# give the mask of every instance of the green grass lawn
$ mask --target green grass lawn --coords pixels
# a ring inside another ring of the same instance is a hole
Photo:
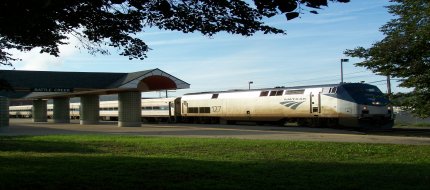
[[[364,189],[430,189],[430,146],[341,143],[283,141],[224,139],[175,138],[164,138],[129,136],[75,135],[66,135],[62,136],[36,136],[0,137],[0,189],[168,189]]]

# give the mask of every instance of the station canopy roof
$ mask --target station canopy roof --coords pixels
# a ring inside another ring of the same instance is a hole
[[[130,73],[114,73],[92,72],[64,72],[42,71],[1,70],[0,71],[0,96],[7,97],[13,99],[33,99],[44,98],[67,97],[72,97],[90,94],[99,94],[97,95],[113,94],[126,91],[139,91],[143,92],[165,90],[182,89],[189,88],[191,85],[157,68],[155,69]]]

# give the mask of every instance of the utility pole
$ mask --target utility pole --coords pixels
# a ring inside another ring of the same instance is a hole
[[[390,76],[388,73],[387,78],[387,92],[389,99],[390,97],[392,92],[391,91],[391,84],[390,80],[391,82]]]
[[[341,83],[343,83],[343,62],[347,62],[350,60],[348,59],[341,59]]]
[[[250,85],[253,84],[253,81],[250,81],[248,82],[249,86],[249,91],[250,89]]]

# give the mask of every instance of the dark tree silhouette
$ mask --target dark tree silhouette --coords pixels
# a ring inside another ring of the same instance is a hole
[[[394,101],[397,105],[409,110],[419,117],[430,117],[430,1],[426,0],[391,0],[394,4],[388,7],[389,12],[396,16],[379,29],[386,35],[384,39],[374,44],[369,48],[359,47],[352,50],[345,51],[345,54],[353,57],[363,58],[364,60],[356,65],[368,68],[374,72],[384,75],[390,75],[397,78],[401,78],[400,86],[414,89],[409,93],[400,93],[393,96]]]
[[[1,0],[0,5],[0,65],[12,65],[12,62],[18,60],[8,50],[28,51],[37,47],[41,48],[41,53],[48,53],[54,56],[59,56],[59,45],[68,44],[68,35],[73,35],[80,40],[81,46],[93,54],[98,53],[104,54],[108,53],[104,46],[111,46],[121,50],[120,55],[127,56],[131,59],[144,59],[149,48],[145,42],[134,35],[142,31],[144,27],[155,27],[160,29],[181,31],[185,33],[196,32],[209,36],[222,31],[234,34],[249,36],[257,32],[284,34],[284,30],[268,26],[262,20],[276,15],[284,14],[287,20],[293,19],[305,12],[317,13],[316,10],[327,5],[328,1],[337,2],[346,2],[350,0],[255,0],[251,1],[235,0]]]

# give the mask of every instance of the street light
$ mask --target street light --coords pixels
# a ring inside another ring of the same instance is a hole
[[[250,85],[253,84],[253,81],[250,81],[248,82],[249,86],[249,91],[250,89]]]
[[[343,83],[343,62],[347,62],[350,60],[348,59],[341,59],[341,83]]]

